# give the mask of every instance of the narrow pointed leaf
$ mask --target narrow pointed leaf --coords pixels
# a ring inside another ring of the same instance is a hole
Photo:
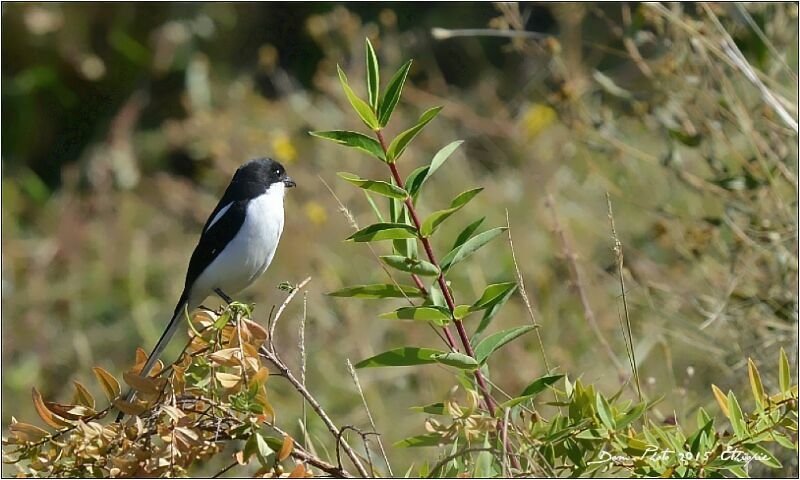
[[[482,340],[475,348],[475,356],[477,361],[481,363],[485,362],[493,352],[522,335],[534,329],[534,326],[526,325],[528,326],[517,327],[498,332],[491,335]]]
[[[376,216],[377,220],[382,223],[385,223],[385,220],[380,210],[372,198],[368,191],[364,190],[365,196],[373,211]]]
[[[404,199],[408,196],[407,192],[401,188],[384,181],[376,180],[364,179],[354,174],[346,172],[338,172],[337,175],[350,183],[366,190],[371,191],[390,198]]]
[[[383,240],[402,239],[409,239],[416,238],[416,230],[409,225],[398,223],[376,223],[356,232],[345,240],[357,242],[366,242]]]
[[[451,249],[453,250],[464,244],[484,221],[486,217],[483,217],[475,221],[470,224],[460,232],[455,241]]]
[[[481,310],[490,307],[499,301],[503,297],[516,290],[517,284],[514,282],[505,282],[501,283],[488,285],[481,296],[470,308],[474,311]]]
[[[352,131],[342,130],[332,130],[330,131],[317,131],[309,132],[310,135],[335,142],[335,143],[357,149],[370,155],[382,161],[386,161],[385,155],[378,141],[361,133]]]
[[[548,386],[553,384],[560,379],[564,377],[564,375],[550,375],[548,376],[544,376],[539,378],[527,386],[522,392],[519,396],[529,396],[536,395],[540,393],[545,390]]]
[[[400,255],[386,255],[379,258],[388,265],[398,270],[424,276],[437,276],[439,272],[438,268],[431,263],[424,260],[408,258],[408,257]]]
[[[505,227],[498,227],[474,236],[465,242],[460,246],[450,251],[442,260],[440,264],[443,270],[446,271],[456,264],[467,258],[477,250],[502,233],[508,228]]]
[[[450,156],[463,142],[463,140],[457,140],[445,146],[436,153],[433,158],[430,165],[418,168],[410,174],[406,182],[406,186],[410,194],[416,198],[420,191],[423,185]]]
[[[727,403],[727,399],[723,392],[716,385],[712,384],[711,387],[715,398],[721,410],[725,417],[730,418],[730,415]]]
[[[406,80],[407,75],[413,60],[409,60],[403,64],[391,78],[388,84],[385,92],[380,102],[378,109],[378,114],[380,126],[383,127],[387,125],[394,110],[400,98],[403,86]]]
[[[380,80],[379,79],[379,66],[376,54],[370,40],[365,38],[366,48],[366,66],[369,103],[373,111],[377,111],[378,105]]]
[[[460,193],[452,202],[449,208],[431,213],[423,222],[421,229],[421,234],[425,237],[429,236],[434,233],[440,224],[456,212],[462,208],[479,193],[484,189],[482,188],[477,188]]]
[[[349,85],[345,74],[341,67],[337,65],[337,70],[341,84],[344,90],[349,102],[366,126],[376,131],[379,127],[377,118],[371,107],[366,102],[356,95]]]
[[[780,387],[782,392],[787,392],[791,387],[791,379],[790,368],[787,354],[782,347],[780,351],[779,376],[779,381]]]
[[[479,366],[478,362],[474,358],[459,352],[449,352],[438,355],[434,355],[434,359],[439,363],[465,370],[476,370]]]
[[[488,327],[493,319],[503,306],[514,293],[516,290],[516,283],[514,287],[506,290],[492,301],[485,309],[484,313],[478,326],[475,331],[476,336],[484,332]]]
[[[389,284],[370,284],[368,285],[361,285],[344,288],[327,294],[327,295],[337,297],[350,297],[371,299],[388,298],[425,297],[421,290],[413,286]]]
[[[417,412],[421,413],[425,413],[435,415],[445,415],[444,406],[443,402],[438,402],[420,406],[416,406],[410,407],[411,410]]]
[[[748,357],[748,375],[755,401],[759,409],[763,408],[765,394],[760,375],[756,366],[752,359]]]
[[[427,348],[409,347],[402,347],[385,352],[363,360],[355,365],[355,368],[367,368],[393,366],[410,366],[435,363],[434,355],[446,353],[439,350]]]
[[[401,133],[393,139],[388,148],[387,155],[387,162],[392,163],[397,161],[408,145],[413,139],[428,123],[436,117],[443,107],[434,107],[424,112],[419,118],[416,125]]]
[[[727,398],[728,411],[730,412],[730,419],[735,435],[739,438],[744,438],[747,433],[746,424],[744,420],[742,411],[738,401],[732,391],[729,391]]]
[[[406,438],[397,442],[392,446],[399,447],[419,447],[436,446],[442,443],[445,443],[441,436],[436,433],[428,433]]]
[[[605,398],[599,392],[595,399],[595,407],[597,411],[599,417],[601,421],[605,427],[612,431],[616,429],[616,425],[613,413],[610,406]]]
[[[423,321],[431,321],[438,325],[445,325],[451,320],[450,313],[446,308],[434,306],[421,306],[417,307],[402,307],[393,312],[390,312],[379,315],[380,318],[389,319],[399,319]]]

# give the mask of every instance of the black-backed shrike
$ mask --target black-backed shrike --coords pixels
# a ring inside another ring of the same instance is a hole
[[[190,259],[183,292],[175,308],[173,316],[150,355],[139,375],[147,376],[171,338],[181,324],[186,311],[190,311],[199,306],[208,296],[215,293],[230,303],[229,295],[237,293],[247,287],[266,271],[274,256],[284,225],[284,189],[296,186],[281,164],[269,158],[258,158],[250,161],[238,168],[224,194],[204,225],[197,245]],[[125,398],[129,401],[134,397],[132,389]]]

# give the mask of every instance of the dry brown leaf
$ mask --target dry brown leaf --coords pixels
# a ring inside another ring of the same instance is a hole
[[[55,428],[61,428],[71,426],[72,424],[63,418],[56,415],[47,408],[39,392],[38,392],[35,387],[32,390],[32,398],[38,414],[47,424]]]
[[[143,377],[130,372],[123,372],[123,379],[130,387],[139,392],[146,394],[156,394],[160,392],[156,381],[152,379]]]
[[[36,426],[25,423],[15,422],[10,425],[9,429],[16,434],[17,438],[25,442],[34,442],[42,439],[48,436],[50,433]]]
[[[290,473],[289,472],[288,478],[305,478],[306,472],[305,466],[301,463],[298,463]]]
[[[293,438],[287,434],[284,438],[281,448],[278,453],[277,457],[278,461],[282,461],[290,455],[293,450],[294,444]]]
[[[109,401],[112,401],[120,395],[120,386],[118,381],[106,370],[100,367],[95,367],[92,369]]]
[[[231,389],[237,386],[241,380],[241,376],[237,375],[223,372],[219,372],[215,374],[218,381],[219,381],[222,387],[227,389]]]
[[[118,399],[113,400],[113,405],[126,414],[131,415],[138,415],[142,413],[146,410],[146,404],[138,401],[130,402],[126,401],[122,399],[118,398]]]
[[[90,408],[94,409],[96,405],[95,400],[87,388],[77,381],[73,381],[75,389],[74,402],[75,403],[86,406]]]

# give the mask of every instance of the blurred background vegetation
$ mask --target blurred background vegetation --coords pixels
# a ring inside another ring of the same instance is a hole
[[[399,166],[406,175],[452,139],[467,140],[421,205],[424,212],[442,208],[456,193],[477,185],[486,189],[462,214],[464,219],[486,216],[486,226],[504,225],[508,213],[517,259],[539,322],[547,356],[558,369],[614,392],[629,376],[620,322],[621,301],[605,198],[609,191],[625,255],[627,296],[640,370],[647,396],[667,395],[658,409],[664,422],[700,406],[716,411],[709,384],[747,391],[746,358],[771,366],[781,346],[797,358],[797,4],[281,4],[4,4],[2,8],[2,415],[4,430],[13,415],[33,422],[32,385],[53,401],[70,395],[72,377],[89,382],[91,365],[119,372],[132,364],[136,345],[149,350],[156,341],[183,286],[185,268],[200,229],[237,165],[254,156],[271,155],[283,162],[300,187],[288,193],[285,236],[271,269],[240,298],[256,303],[261,320],[285,296],[275,286],[312,276],[308,313],[309,386],[341,424],[367,425],[345,364],[399,345],[439,346],[427,327],[376,320],[388,306],[323,296],[341,286],[386,281],[369,249],[340,242],[352,229],[323,180],[362,224],[373,221],[363,195],[336,177],[337,170],[383,176],[382,166],[353,152],[310,139],[307,131],[359,127],[338,85],[334,66],[339,62],[352,78],[363,78],[363,38],[369,36],[388,72],[410,57],[415,61],[392,125],[400,130],[431,105],[445,105],[441,117],[428,126]],[[431,367],[427,371],[391,369],[360,373],[379,430],[389,443],[422,430],[423,414],[410,414],[408,407],[443,398],[447,371]],[[533,335],[500,351],[491,376],[498,386],[514,393],[544,371]],[[515,278],[509,243],[498,241],[479,252],[479,264],[455,273],[459,288],[478,297],[484,285]],[[297,433],[300,399],[278,379],[270,382],[279,421]],[[278,328],[285,358],[296,355],[300,302]],[[529,323],[522,298],[514,297],[494,329]],[[392,449],[396,472],[420,460],[419,451]]]

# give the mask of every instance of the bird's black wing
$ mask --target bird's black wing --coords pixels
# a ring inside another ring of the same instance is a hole
[[[245,221],[246,211],[249,199],[237,200],[223,204],[219,203],[224,206],[230,204],[229,208],[211,226],[204,230],[191,257],[187,273],[183,298],[188,296],[190,289],[196,280],[236,235]],[[222,208],[218,206],[209,218],[207,225]]]
[[[241,181],[233,180],[229,185],[213,211],[208,218],[202,230],[203,234],[207,231],[214,218],[228,205],[237,201],[245,201],[256,197],[265,191],[264,185],[253,182]]]

